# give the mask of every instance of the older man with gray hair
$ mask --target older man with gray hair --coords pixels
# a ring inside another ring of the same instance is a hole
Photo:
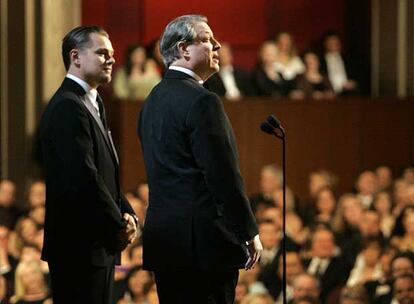
[[[161,38],[160,47],[164,62],[168,69],[163,80],[155,87],[146,100],[140,115],[138,131],[142,146],[150,193],[149,204],[143,236],[143,263],[145,269],[154,271],[160,303],[200,304],[205,303],[233,303],[239,268],[252,268],[259,258],[262,246],[258,236],[258,228],[245,192],[239,169],[236,144],[232,129],[221,102],[217,95],[206,90],[201,84],[219,69],[218,51],[220,44],[215,38],[204,16],[187,15],[176,18],[168,24]]]

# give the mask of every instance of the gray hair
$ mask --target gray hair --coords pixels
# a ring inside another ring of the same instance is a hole
[[[178,48],[178,44],[181,42],[192,43],[197,38],[197,34],[194,27],[195,23],[203,22],[207,23],[208,21],[206,17],[201,15],[185,15],[176,18],[169,23],[166,27],[161,37],[160,44],[160,51],[163,58],[164,64],[168,67],[176,60],[181,58]]]

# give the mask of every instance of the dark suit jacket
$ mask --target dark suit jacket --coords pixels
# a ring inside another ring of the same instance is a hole
[[[250,83],[248,75],[244,71],[237,67],[233,67],[233,73],[236,85],[240,92],[244,96],[250,96],[254,95],[252,86]],[[216,73],[209,78],[205,83],[206,88],[220,96],[226,96],[226,90],[222,79],[219,73]]]
[[[48,261],[77,262],[89,265],[102,266],[110,265],[116,259],[119,263],[119,254],[116,250],[117,241],[116,234],[125,227],[121,214],[126,213],[135,214],[125,197],[121,194],[119,185],[117,155],[110,135],[97,113],[83,102],[82,98],[85,93],[82,87],[69,78],[65,78],[61,86],[52,98],[44,111],[41,121],[39,131],[40,142],[39,146],[46,182],[46,209],[42,258]],[[105,114],[102,108],[103,118]]]
[[[321,293],[320,297],[323,304],[326,300],[329,297],[330,293],[334,291],[344,285],[345,285],[348,278],[351,270],[351,266],[344,257],[340,256],[335,256],[331,258],[331,259],[323,275],[319,277],[321,284]],[[311,263],[312,259],[304,259],[304,268],[307,269]]]
[[[153,90],[146,100],[140,115],[138,132],[142,145],[150,192],[149,205],[143,235],[143,256],[144,268],[150,270],[169,270],[195,268],[212,270],[243,267],[247,259],[243,243],[259,233],[247,198],[239,170],[236,144],[231,126],[217,95],[208,91],[190,76],[178,71],[168,70],[164,78]]]

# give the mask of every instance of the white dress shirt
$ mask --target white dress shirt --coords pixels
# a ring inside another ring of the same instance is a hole
[[[347,76],[344,63],[341,55],[337,52],[331,52],[325,54],[325,58],[327,66],[327,70],[329,79],[335,92],[339,93],[343,91],[343,88],[348,79]]]
[[[233,66],[225,66],[227,67],[222,67],[219,72],[221,78],[223,82],[226,92],[225,97],[229,99],[237,99],[241,97],[241,93],[236,84],[236,83],[233,71],[234,72]]]
[[[91,103],[96,110],[99,116],[100,116],[99,106],[97,100],[97,95],[98,93],[96,89],[91,88],[91,86],[83,80],[73,75],[68,73],[66,77],[74,81],[80,85],[85,91],[86,93],[84,96],[84,101],[87,102]]]
[[[170,66],[169,65],[169,69],[179,71],[191,76],[191,77],[195,78],[198,82],[199,83],[202,85],[204,82],[201,78],[200,76],[199,76],[193,71],[189,69],[183,67],[177,66],[172,66],[174,65]]]

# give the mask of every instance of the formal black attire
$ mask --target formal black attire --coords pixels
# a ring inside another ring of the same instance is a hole
[[[320,279],[321,285],[321,291],[320,298],[322,303],[325,303],[331,293],[338,291],[338,289],[345,285],[352,267],[350,263],[344,257],[340,256],[334,256],[329,259],[328,266],[323,270],[318,267],[317,271],[314,275]],[[312,261],[312,258],[303,260],[305,269],[308,269]]]
[[[237,279],[237,269],[244,267],[247,260],[244,242],[253,239],[259,232],[247,198],[239,170],[235,138],[222,104],[217,95],[207,90],[189,75],[183,72],[169,69],[160,83],[155,87],[146,100],[140,115],[138,131],[142,146],[149,187],[149,203],[143,235],[143,268],[154,272],[161,303],[211,303],[206,300],[222,303],[232,303]]]
[[[106,126],[105,112],[99,94],[97,99],[100,109],[100,117],[91,103],[85,101],[85,90],[76,82],[66,77],[62,84],[50,101],[43,114],[39,130],[40,142],[39,146],[46,184],[46,208],[42,256],[49,264],[53,294],[54,304],[67,303],[109,303],[112,289],[114,265],[120,262],[117,233],[126,227],[121,215],[127,213],[134,214],[133,210],[120,190],[119,179],[118,159],[110,133]]]

